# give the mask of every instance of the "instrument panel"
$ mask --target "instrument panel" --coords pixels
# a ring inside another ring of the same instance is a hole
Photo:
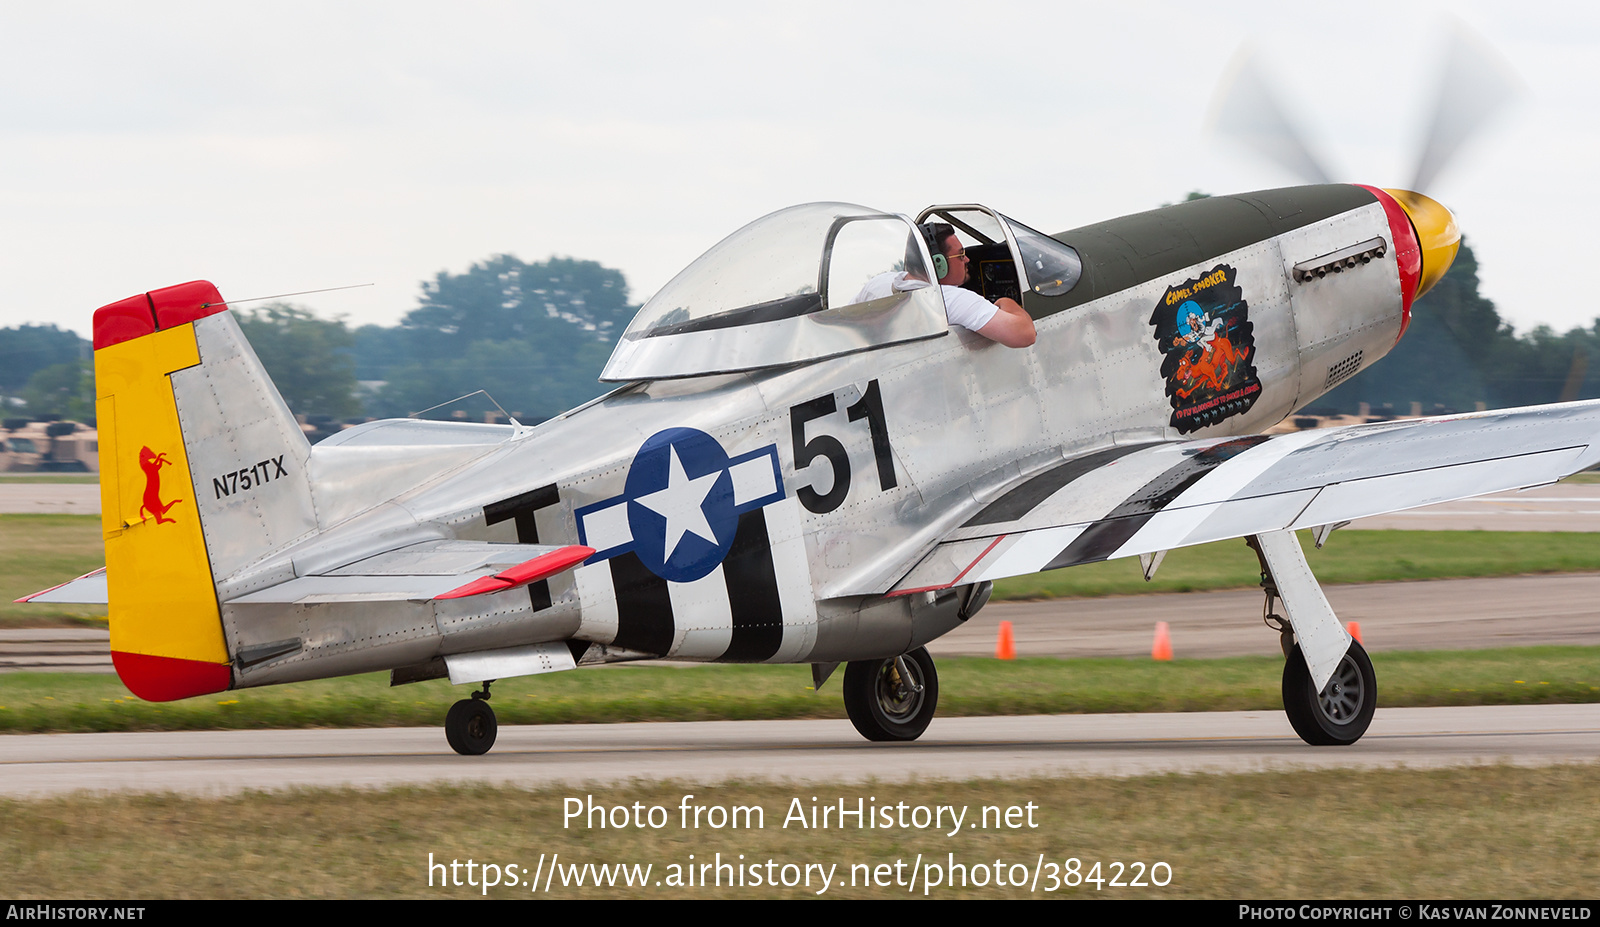
[[[968,245],[965,250],[970,260],[970,269],[968,280],[962,285],[992,302],[1003,297],[1008,297],[1020,303],[1022,297],[1015,262],[1007,245],[1003,242],[990,245]]]

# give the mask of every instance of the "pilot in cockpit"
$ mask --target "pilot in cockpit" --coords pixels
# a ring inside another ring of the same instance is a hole
[[[1016,348],[1032,346],[1036,338],[1036,330],[1032,319],[1018,302],[1007,297],[991,302],[961,286],[967,281],[969,261],[952,225],[934,222],[918,225],[934,263],[934,272],[940,284],[949,323],[968,329],[1006,346]],[[854,299],[856,303],[889,296],[893,292],[905,292],[928,285],[925,277],[915,272],[889,272],[871,278]],[[907,249],[906,267],[921,267],[921,259],[914,246]]]

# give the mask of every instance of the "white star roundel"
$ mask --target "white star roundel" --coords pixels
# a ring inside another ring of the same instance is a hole
[[[691,582],[710,574],[726,557],[733,544],[741,514],[783,498],[776,444],[731,459],[712,435],[690,428],[672,428],[657,433],[643,443],[630,466],[622,495],[576,510],[580,542],[597,550],[590,563],[632,552],[654,574],[672,582]]]
[[[639,497],[635,500],[638,504],[666,518],[666,533],[662,557],[669,562],[686,533],[690,533],[712,544],[717,544],[718,540],[705,514],[705,503],[715,484],[726,475],[726,470],[716,470],[693,479],[687,476],[676,449],[669,446],[670,469],[667,488]]]

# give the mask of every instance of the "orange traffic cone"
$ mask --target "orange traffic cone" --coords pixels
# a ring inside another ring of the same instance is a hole
[[[1161,621],[1156,623],[1154,640],[1151,655],[1153,660],[1162,661],[1169,661],[1173,659],[1168,622]]]
[[[1353,621],[1347,623],[1347,629],[1351,636],[1355,641],[1364,645],[1362,638],[1360,626],[1359,622]]]
[[[1011,621],[1004,620],[999,623],[999,629],[996,653],[996,658],[1002,660],[1012,660],[1016,659],[1016,654]]]

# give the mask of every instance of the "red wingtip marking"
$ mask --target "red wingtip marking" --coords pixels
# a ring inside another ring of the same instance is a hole
[[[148,295],[152,304],[159,327],[163,330],[228,310],[227,306],[216,287],[208,281],[199,280],[151,291]]]
[[[121,300],[97,309],[93,317],[93,346],[96,350],[156,332],[155,318],[148,295],[142,294]]]
[[[114,666],[122,682],[133,694],[146,701],[169,701],[223,691],[230,687],[232,666],[185,659],[112,651]]]
[[[571,568],[596,553],[594,548],[578,545],[571,545],[529,560],[491,576],[481,577],[469,583],[435,597],[435,599],[452,599],[501,591],[545,579]]]

